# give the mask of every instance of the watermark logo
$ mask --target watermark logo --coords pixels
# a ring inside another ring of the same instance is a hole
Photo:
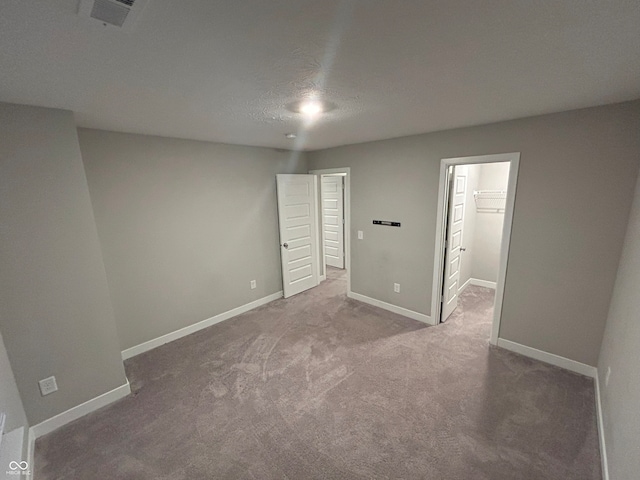
[[[28,462],[24,461],[19,462],[17,461],[11,461],[9,464],[9,469],[11,470],[6,471],[6,475],[28,475],[30,474]]]

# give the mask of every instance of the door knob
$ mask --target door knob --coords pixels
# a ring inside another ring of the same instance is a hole
[[[466,248],[462,248],[461,246],[460,251],[462,252],[466,251]]]
[[[282,245],[283,247],[288,249],[288,243],[285,243]]]

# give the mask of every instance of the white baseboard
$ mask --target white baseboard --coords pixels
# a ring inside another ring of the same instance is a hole
[[[488,288],[493,289],[495,290],[497,285],[496,282],[488,281],[479,279],[471,278],[468,282],[472,285]],[[462,287],[466,286],[466,284]]]
[[[128,379],[126,384],[120,386],[57,415],[29,428],[28,434],[27,453],[27,459],[30,473],[26,477],[27,480],[32,480],[35,468],[34,460],[35,452],[35,442],[38,437],[45,435],[85,415],[108,405],[132,393]]]
[[[430,316],[388,303],[375,299],[350,291],[347,294],[348,297],[392,312],[427,324],[432,325],[432,321]]]
[[[325,281],[326,279],[326,274],[322,274],[324,275],[320,275],[319,278],[319,282]]]
[[[470,278],[459,288],[458,293],[461,294],[471,283],[472,278]]]
[[[94,411],[106,406],[120,399],[125,397],[131,393],[130,385],[127,379],[127,383],[85,402],[29,428],[29,438],[34,440]]]
[[[603,480],[609,480],[609,475],[606,444],[604,432],[604,421],[602,409],[601,392],[598,372],[596,369],[596,374],[594,378],[596,402],[597,422],[600,451],[602,470],[602,474]]]
[[[540,350],[501,338],[497,339],[497,346],[505,349],[543,362],[548,363],[591,378],[595,378],[597,371],[595,367],[544,351]]]
[[[604,432],[604,421],[602,409],[601,392],[598,371],[596,367],[585,364],[553,354],[507,340],[498,337],[497,345],[503,348],[528,357],[532,358],[581,374],[594,379],[597,421],[603,480],[609,480],[607,453]]]
[[[226,320],[278,299],[283,297],[283,292],[280,291],[275,293],[207,319],[188,326],[124,350],[121,353],[123,361],[150,350],[198,331]]]

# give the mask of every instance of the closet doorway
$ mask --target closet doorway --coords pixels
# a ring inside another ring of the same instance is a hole
[[[459,297],[469,285],[495,289],[494,315],[490,342],[495,345],[498,337],[508,256],[519,159],[519,153],[443,159],[441,164],[440,187],[434,275],[434,289],[432,293],[432,310],[436,324],[445,322],[456,309]]]

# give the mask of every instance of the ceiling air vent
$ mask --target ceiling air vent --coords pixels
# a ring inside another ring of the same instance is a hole
[[[141,10],[147,0],[81,0],[79,8],[79,15],[99,22],[105,25],[110,25],[118,27],[123,27],[128,26],[132,23],[133,19]]]
[[[130,7],[120,2],[108,0],[95,0],[91,13],[91,17],[103,22],[120,27],[122,27],[130,11]]]

